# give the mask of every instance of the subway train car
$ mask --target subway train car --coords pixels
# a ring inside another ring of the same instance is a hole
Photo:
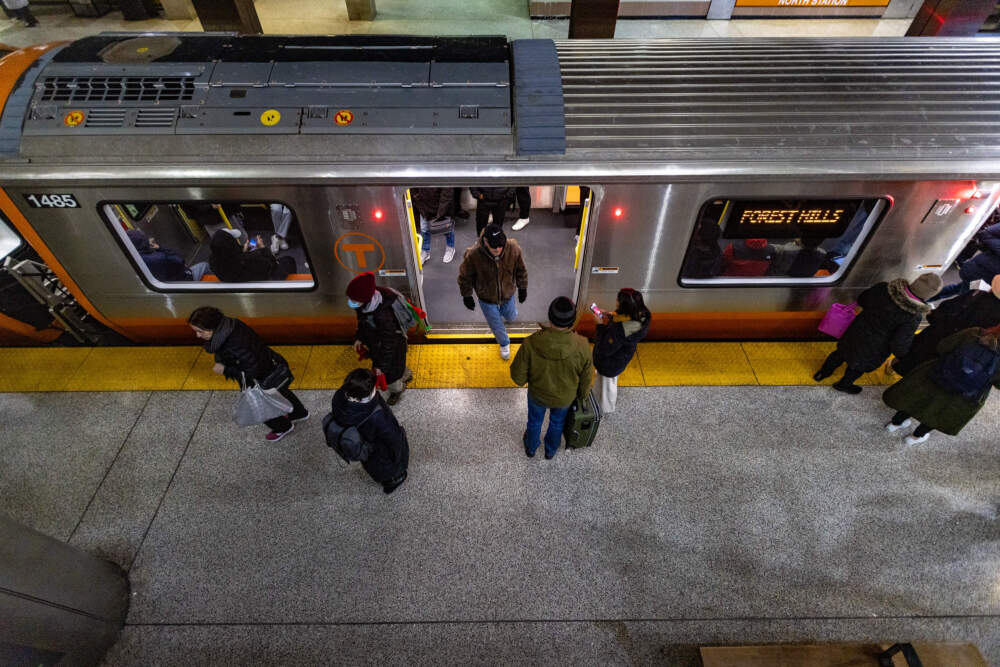
[[[207,303],[245,320],[274,343],[348,341],[355,325],[343,291],[350,278],[366,269],[428,311],[432,336],[477,337],[489,332],[481,314],[464,309],[456,281],[463,251],[476,242],[476,203],[468,188],[529,189],[530,212],[509,196],[507,233],[523,246],[530,284],[514,332],[534,330],[555,295],[571,296],[584,316],[591,302],[610,309],[620,286],[640,289],[654,315],[651,338],[780,338],[812,336],[824,309],[879,281],[945,270],[998,203],[1000,175],[1000,43],[995,39],[903,38],[880,39],[508,40],[501,37],[435,38],[400,36],[242,36],[207,34],[109,34],[11,52],[0,61],[0,204],[6,236],[30,245],[80,307],[105,326],[136,342],[192,342],[186,316]],[[414,188],[450,188],[470,217],[455,217],[457,256],[445,264],[443,235],[422,236],[413,203]],[[225,254],[264,252],[277,256],[263,273],[223,270]],[[183,264],[168,273],[160,261],[169,254]],[[522,216],[531,223],[515,232],[509,223]]]

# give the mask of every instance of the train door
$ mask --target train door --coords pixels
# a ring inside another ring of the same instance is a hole
[[[474,296],[474,310],[467,308],[460,291],[459,276],[466,252],[486,252],[479,249],[479,234],[488,223],[500,220],[505,237],[514,240],[520,248],[527,271],[528,287],[526,300],[520,304],[514,292],[516,316],[505,325],[508,333],[515,336],[530,333],[547,320],[548,304],[557,296],[564,295],[576,300],[580,289],[588,218],[592,205],[591,189],[584,186],[512,185],[500,187],[405,188],[400,194],[405,210],[417,278],[415,282],[432,328],[429,336],[474,337],[492,338],[492,334],[482,312],[479,293]]]

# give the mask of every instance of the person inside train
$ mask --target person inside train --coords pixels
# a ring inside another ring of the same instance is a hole
[[[723,252],[723,276],[755,277],[767,276],[775,250],[766,239],[750,238],[752,239],[739,239],[729,244]]]
[[[323,420],[326,431],[329,419],[342,428],[355,427],[360,437],[359,455],[362,466],[372,479],[382,485],[384,494],[390,494],[406,481],[409,458],[409,448],[405,430],[399,423],[389,406],[378,392],[376,375],[369,369],[359,368],[350,372],[340,388],[335,392],[331,401],[331,413]],[[327,430],[328,444],[331,433]]]
[[[926,316],[930,325],[916,335],[907,354],[901,358],[897,358],[892,365],[893,370],[900,375],[906,375],[920,364],[937,356],[937,346],[944,338],[968,328],[979,327],[987,329],[1000,325],[1000,275],[995,275],[991,282],[991,292],[975,290],[944,302]]]
[[[594,387],[595,397],[600,406],[602,413],[608,414],[614,412],[616,405],[618,376],[623,373],[634,356],[639,342],[647,335],[652,315],[645,304],[641,293],[631,288],[623,288],[618,292],[616,310],[611,312],[592,309],[596,322],[596,337],[593,352],[593,364],[597,372]]]
[[[432,258],[431,250],[432,238],[435,233],[443,233],[445,237],[446,248],[442,259],[443,263],[449,263],[453,260],[455,253],[455,223],[453,217],[458,204],[455,199],[453,188],[411,188],[411,200],[418,217],[419,227],[422,239],[421,258],[422,263],[428,262]]]
[[[833,273],[837,271],[839,267],[833,260],[828,258],[828,252],[818,248],[824,239],[817,237],[803,237],[786,244],[773,246],[773,256],[768,275],[774,276],[801,277],[813,277],[818,271],[823,270]]]
[[[499,225],[491,223],[484,229],[476,244],[465,250],[458,278],[458,284],[464,305],[470,310],[475,310],[474,292],[478,299],[481,310],[497,341],[501,359],[506,360],[510,358],[510,340],[503,322],[513,322],[517,316],[517,307],[515,303],[515,291],[519,303],[524,303],[527,295],[528,275],[521,249],[516,240],[508,239]]]
[[[905,446],[912,446],[925,442],[934,430],[953,436],[958,435],[964,427],[982,408],[993,387],[1000,388],[1000,325],[989,329],[973,327],[951,334],[939,342],[936,348],[937,356],[921,363],[883,393],[883,403],[896,411],[891,420],[885,427],[890,434],[900,434],[917,420],[917,425],[913,433],[905,438]]]
[[[963,263],[959,269],[959,282],[947,285],[940,292],[932,301],[949,298],[970,291],[971,282],[978,280],[991,281],[994,275],[1000,274],[1000,223],[996,223],[981,230],[976,236],[976,241],[980,251],[970,259]]]
[[[530,220],[531,198],[529,186],[515,187],[515,192],[516,204],[518,208],[518,219],[512,226],[512,231],[519,231],[529,224]]]
[[[287,240],[292,220],[292,211],[286,206],[279,203],[273,203],[269,205],[269,210],[272,222],[274,232],[271,238],[269,247],[273,255],[277,255],[282,250],[288,250],[289,246]]]
[[[588,341],[572,330],[576,317],[576,306],[569,297],[561,296],[551,301],[548,312],[548,324],[524,340],[510,367],[510,378],[519,386],[527,386],[528,413],[526,427],[522,439],[526,456],[533,457],[540,445],[542,424],[548,411],[549,422],[544,441],[545,459],[553,459],[561,443],[564,424],[574,400],[585,400],[590,390],[593,378],[593,367]]]
[[[709,217],[701,218],[698,225],[691,245],[685,258],[682,270],[682,275],[687,278],[704,278],[715,277],[722,273],[724,262],[722,250],[719,245],[721,230],[716,221]]]
[[[515,199],[515,189],[507,187],[471,187],[470,192],[477,202],[476,217],[477,235],[481,235],[490,220],[495,224],[502,227],[507,210]]]
[[[238,230],[219,229],[212,235],[210,243],[211,254],[209,260],[210,268],[220,281],[236,283],[282,280],[296,271],[296,263],[294,258],[289,256],[276,257],[264,243],[260,236],[244,239],[241,245],[237,237],[241,235]]]
[[[184,259],[175,250],[160,247],[154,239],[150,238],[141,230],[134,228],[126,231],[126,234],[154,278],[164,282],[191,281],[200,281],[209,268],[209,264],[205,262],[198,262],[187,268]]]
[[[212,371],[238,383],[242,391],[255,380],[264,389],[275,389],[291,403],[293,409],[291,413],[263,422],[272,430],[264,437],[271,442],[276,442],[292,431],[296,422],[308,419],[309,412],[289,387],[294,378],[287,362],[281,355],[269,348],[253,330],[239,319],[227,317],[217,308],[205,306],[192,311],[188,319],[188,324],[198,338],[204,341],[204,349],[214,355],[215,363]]]
[[[391,288],[377,287],[373,272],[364,272],[352,279],[346,288],[347,304],[355,311],[357,318],[357,328],[353,346],[360,359],[366,356],[371,357],[373,370],[378,378],[379,389],[389,405],[395,405],[400,399],[413,373],[406,365],[408,339],[394,311],[393,304],[401,296]]]
[[[942,282],[939,275],[926,272],[910,283],[902,278],[876,284],[859,295],[857,304],[862,309],[839,340],[836,347],[812,378],[819,382],[832,375],[837,368],[846,363],[847,367],[842,378],[833,385],[834,389],[849,394],[859,394],[863,389],[854,382],[865,373],[878,369],[891,354],[901,358],[908,352],[916,330],[925,314],[932,310],[926,301],[940,290]]]

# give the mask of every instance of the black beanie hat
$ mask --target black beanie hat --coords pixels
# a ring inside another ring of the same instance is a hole
[[[507,238],[501,226],[496,224],[489,224],[485,229],[483,233],[483,237],[489,247],[496,249],[497,248],[503,248],[507,240]]]
[[[570,299],[564,296],[561,296],[554,299],[551,303],[548,310],[548,319],[554,326],[564,328],[569,328],[575,323],[576,317],[576,306]]]

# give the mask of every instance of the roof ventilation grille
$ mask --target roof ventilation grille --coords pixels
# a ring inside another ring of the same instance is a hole
[[[176,108],[145,108],[138,110],[134,126],[137,128],[166,128],[173,127],[176,117]]]
[[[126,102],[130,101],[147,102],[189,101],[193,98],[195,77],[166,76],[164,77],[47,77],[42,83],[42,101],[75,103],[86,102]]]
[[[90,128],[114,128],[123,127],[126,114],[126,109],[108,109],[99,108],[89,110],[86,116],[85,127]]]

